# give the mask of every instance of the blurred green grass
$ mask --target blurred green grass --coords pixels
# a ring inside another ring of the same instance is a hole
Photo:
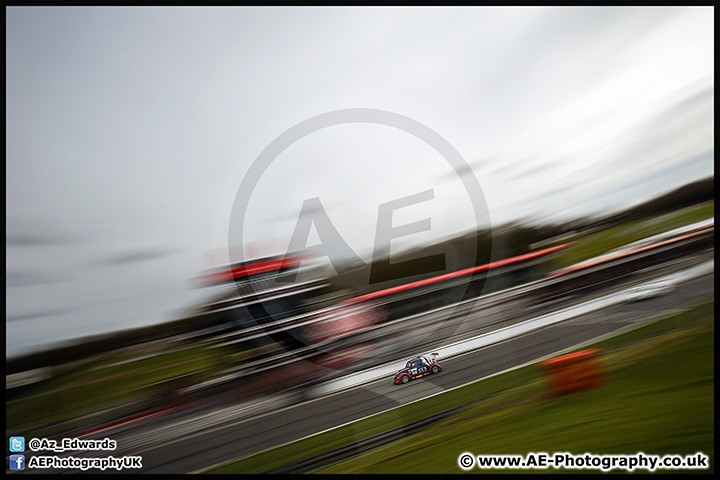
[[[200,345],[188,348],[178,349],[164,349],[153,352],[153,357],[137,360],[137,353],[116,352],[75,363],[54,368],[52,378],[25,388],[20,397],[6,400],[6,435],[31,433],[35,436],[46,436],[89,423],[83,416],[162,393],[165,388],[162,384],[191,375],[197,376],[222,369],[228,366],[226,357],[217,349]],[[56,424],[70,421],[61,425]]]
[[[639,240],[668,231],[714,217],[714,201],[705,204],[685,209],[679,211],[621,224],[594,233],[586,234],[582,233],[548,246],[555,246],[560,243],[577,242],[573,246],[555,256],[551,261],[552,269],[564,268],[596,257]]]
[[[371,418],[211,469],[207,473],[262,473],[293,465],[310,458],[453,408],[465,405],[465,409],[445,421],[348,461],[323,469],[319,473],[461,473],[456,458],[465,450],[476,454],[524,454],[530,452],[610,453],[691,454],[701,451],[714,460],[714,300],[707,300],[690,309],[585,348],[604,348],[609,353],[602,357],[611,381],[604,387],[560,398],[549,396],[546,382],[537,366],[530,366],[484,380]]]

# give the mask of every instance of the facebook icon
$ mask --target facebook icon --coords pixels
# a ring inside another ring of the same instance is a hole
[[[24,455],[11,455],[9,461],[10,465],[9,465],[11,470],[24,470],[25,466],[25,459]]]

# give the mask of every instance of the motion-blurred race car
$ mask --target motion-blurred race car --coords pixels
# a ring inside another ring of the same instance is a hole
[[[396,373],[394,377],[394,384],[402,384],[415,379],[426,375],[438,373],[443,368],[435,361],[435,357],[439,354],[434,353],[431,360],[424,356],[420,355],[408,361],[405,367]]]
[[[635,302],[675,292],[676,288],[672,282],[667,280],[660,280],[634,287],[626,292],[624,300],[627,302]]]

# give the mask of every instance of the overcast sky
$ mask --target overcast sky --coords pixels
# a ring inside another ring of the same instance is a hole
[[[170,320],[204,293],[188,289],[188,281],[204,269],[228,259],[229,228],[240,183],[266,147],[292,127],[316,115],[351,108],[378,109],[407,117],[439,135],[460,154],[471,170],[456,171],[428,140],[380,123],[352,123],[329,126],[298,139],[277,156],[260,177],[246,206],[243,239],[245,257],[285,252],[304,201],[318,196],[329,218],[352,249],[365,260],[372,254],[379,205],[431,189],[434,199],[396,210],[394,226],[430,219],[431,228],[391,243],[395,249],[474,229],[473,207],[461,177],[472,173],[481,186],[491,226],[514,220],[555,221],[627,207],[714,172],[714,16],[713,8],[6,8],[7,355],[12,356],[80,336]],[[320,241],[314,231],[307,243]]]

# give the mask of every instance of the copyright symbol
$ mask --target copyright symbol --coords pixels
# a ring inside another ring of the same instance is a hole
[[[469,453],[464,453],[459,456],[458,460],[458,464],[462,470],[470,470],[474,465],[475,460],[473,455]]]
[[[30,439],[29,446],[32,451],[36,451],[40,448],[41,444],[40,440],[36,438],[35,438],[31,440]]]

